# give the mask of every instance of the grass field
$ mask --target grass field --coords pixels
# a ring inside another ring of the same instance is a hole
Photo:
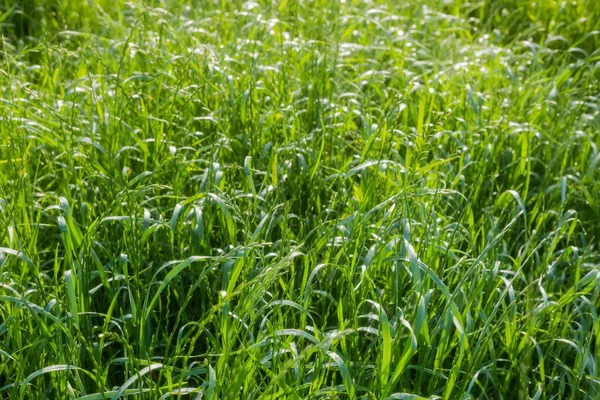
[[[194,0],[0,0],[0,342],[0,398],[13,399],[526,399],[600,399],[600,40],[599,0],[336,0]]]

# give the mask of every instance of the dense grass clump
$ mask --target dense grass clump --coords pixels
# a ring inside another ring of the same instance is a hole
[[[596,0],[420,0],[272,1],[94,0],[1,0],[0,5],[1,48],[0,73],[0,398],[21,399],[259,399],[597,399],[600,395],[600,250],[600,3]]]

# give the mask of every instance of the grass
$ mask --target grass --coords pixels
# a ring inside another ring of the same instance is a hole
[[[597,242],[600,238],[600,4],[595,0],[531,0],[281,1],[1,0],[0,19],[3,38],[0,65],[0,398],[21,399],[424,399],[596,399],[600,397],[600,255]]]

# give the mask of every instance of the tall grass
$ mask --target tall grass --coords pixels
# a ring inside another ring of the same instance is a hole
[[[31,13],[6,1],[0,12],[3,35],[0,81],[0,398],[29,399],[179,398],[402,399],[592,399],[600,397],[598,363],[600,352],[600,260],[597,244],[600,234],[600,100],[600,4],[592,0],[567,1],[357,0],[339,1],[98,1],[37,0]],[[37,15],[25,28],[24,15]]]

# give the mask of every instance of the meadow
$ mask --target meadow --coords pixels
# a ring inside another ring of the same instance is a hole
[[[596,0],[130,0],[0,0],[0,399],[523,399],[600,399],[600,107],[600,2]]]

